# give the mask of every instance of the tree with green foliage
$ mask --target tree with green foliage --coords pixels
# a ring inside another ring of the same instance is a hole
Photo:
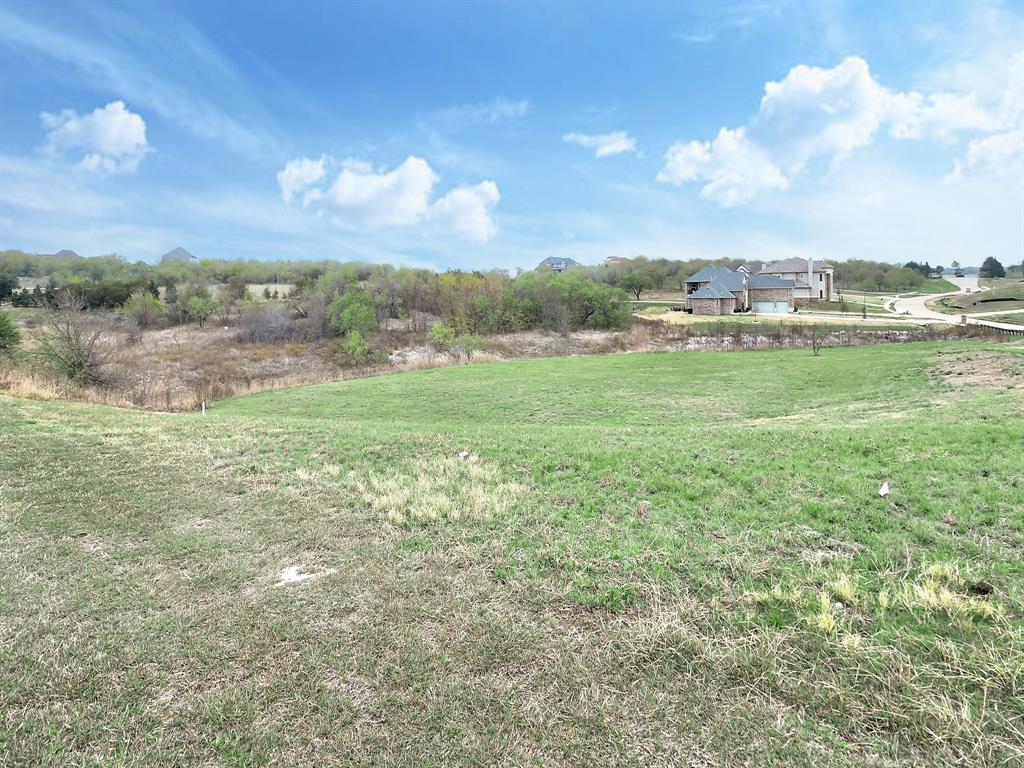
[[[194,295],[189,298],[186,306],[186,310],[189,320],[198,323],[200,328],[204,327],[206,321],[214,311],[215,307],[211,299],[197,295]]]
[[[342,352],[342,361],[351,365],[357,365],[363,363],[369,358],[370,352],[369,348],[362,334],[357,330],[353,329],[348,332],[345,337]]]
[[[609,286],[590,280],[577,272],[561,274],[552,280],[558,288],[563,302],[569,313],[570,323],[573,328],[583,328],[589,325],[600,328],[623,328],[629,326],[628,298],[622,289]]]
[[[158,298],[148,292],[138,291],[131,295],[121,308],[125,315],[134,319],[141,330],[156,324],[163,316],[164,309]]]
[[[245,300],[249,294],[247,283],[244,278],[237,274],[231,276],[220,292],[220,299],[232,302]]]
[[[455,340],[455,330],[443,323],[437,322],[432,325],[428,336],[430,344],[438,351],[448,351],[454,346]]]
[[[649,289],[653,283],[650,273],[646,272],[634,272],[625,275],[619,283],[620,287],[634,294],[636,301],[640,299],[642,291]]]
[[[21,334],[11,318],[9,313],[5,311],[0,311],[0,356],[9,355],[13,353],[21,342]]]
[[[353,331],[357,331],[363,334],[377,332],[379,327],[371,296],[363,289],[351,285],[340,295],[335,297],[328,308],[328,316],[331,327],[336,335],[343,336]]]
[[[5,272],[0,272],[0,303],[10,299],[19,288],[19,280],[15,275]]]
[[[192,298],[199,298],[209,303],[212,313],[212,294],[206,285],[199,283],[184,283],[174,289],[174,301],[167,297],[167,311],[173,322],[180,323],[187,322],[192,319],[189,314],[189,303]]]
[[[925,277],[929,277],[933,270],[933,269],[927,261],[922,263],[914,261],[910,261],[903,265],[907,269],[911,269],[920,273]]]
[[[985,259],[979,271],[979,277],[996,278],[1004,278],[1006,275],[1005,269],[1001,263],[993,257],[990,256]]]

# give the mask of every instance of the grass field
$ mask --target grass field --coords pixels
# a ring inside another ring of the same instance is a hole
[[[991,312],[1024,309],[1024,283],[1016,287],[1012,286],[942,298],[928,303],[929,308],[941,312],[950,314]],[[1000,301],[993,301],[993,299],[1008,299]]]
[[[719,316],[694,314],[672,310],[667,307],[646,307],[637,313],[640,317],[651,320],[658,320],[674,325],[685,325],[727,327],[736,327],[748,330],[758,327],[768,329],[794,325],[819,325],[824,324],[877,329],[905,329],[922,325],[912,320],[905,320],[894,314],[882,311],[868,311],[868,319],[863,320],[860,312],[845,314],[829,311],[820,312],[805,310],[799,312],[782,315],[759,313],[734,313]],[[879,316],[892,320],[888,323],[880,321]]]
[[[932,294],[944,293],[958,291],[959,287],[955,284],[943,278],[939,279],[929,279],[922,287],[919,293]]]
[[[870,306],[872,305],[880,307],[884,306],[885,301],[893,296],[893,294],[886,294],[854,291],[837,289],[835,295],[837,299],[844,299],[850,303],[862,304],[866,303]]]
[[[864,310],[869,315],[891,315],[885,309],[881,302],[853,301],[848,297],[841,301],[811,301],[801,300],[797,302],[797,306],[800,311],[813,312],[840,312],[859,316]]]
[[[1024,325],[1024,312],[1016,312],[1014,313],[1009,313],[989,316],[987,315],[983,318],[988,321],[1007,323],[1015,325]]]
[[[490,364],[414,372],[220,401],[206,414],[158,414],[0,397],[0,519],[4,541],[0,588],[0,765],[280,765],[1009,766],[1024,758],[1024,348],[965,342],[763,352],[622,355]]]

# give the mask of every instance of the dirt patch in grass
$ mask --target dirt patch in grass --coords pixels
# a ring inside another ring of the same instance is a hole
[[[959,388],[970,387],[981,387],[997,390],[1017,390],[1024,389],[1024,355],[1014,355],[991,351],[975,350],[973,351],[955,351],[940,353],[937,365],[937,370],[946,384]]]

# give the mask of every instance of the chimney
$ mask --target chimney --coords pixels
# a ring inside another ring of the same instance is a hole
[[[813,258],[808,258],[808,262],[807,281],[809,290],[809,294],[808,298],[811,299],[817,298],[813,296],[814,289],[813,286]]]
[[[749,271],[741,266],[740,271],[743,276],[743,301],[744,305],[742,309],[747,310],[750,308],[749,287]]]

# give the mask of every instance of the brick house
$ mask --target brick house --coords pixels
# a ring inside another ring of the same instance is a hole
[[[759,274],[769,274],[781,279],[787,279],[794,281],[794,298],[803,299],[831,301],[833,292],[834,268],[826,262],[799,258],[792,258],[767,264]]]
[[[705,284],[691,293],[687,297],[687,303],[693,314],[710,315],[723,315],[733,313],[736,309],[736,294],[716,279]]]
[[[695,314],[723,314],[734,311],[753,311],[767,313],[784,313],[793,310],[794,281],[768,274],[751,274],[752,268],[760,268],[760,263],[754,262],[735,271],[719,266],[709,265],[685,280],[685,308]],[[731,305],[723,292],[729,293],[732,299]]]

